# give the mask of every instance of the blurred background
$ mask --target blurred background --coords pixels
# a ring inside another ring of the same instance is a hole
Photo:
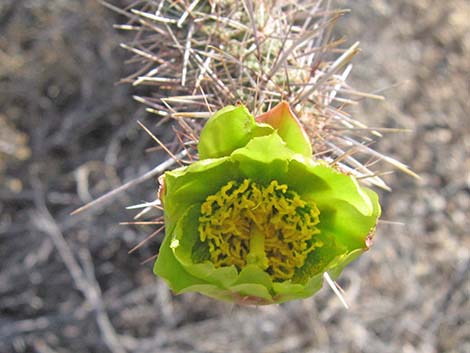
[[[156,145],[135,122],[155,123],[132,98],[137,90],[116,83],[132,71],[132,63],[125,65],[129,56],[118,44],[131,38],[111,27],[124,19],[93,0],[1,0],[0,5],[0,352],[157,352],[161,353],[194,352],[344,352],[397,353],[470,352],[470,85],[470,2],[462,0],[333,1],[334,6],[352,9],[336,28],[338,36],[345,35],[351,43],[359,39],[363,51],[355,58],[351,84],[362,91],[374,92],[385,88],[386,102],[365,101],[352,112],[371,127],[407,128],[412,132],[385,136],[375,147],[407,164],[423,178],[420,182],[398,172],[385,178],[394,191],[382,194],[383,219],[403,224],[380,224],[373,249],[347,268],[339,280],[351,309],[346,311],[327,286],[315,298],[269,307],[243,307],[220,303],[193,293],[174,297],[160,280],[152,275],[152,262],[141,263],[157,252],[160,239],[154,239],[129,256],[127,251],[152,232],[152,228],[118,225],[136,215],[124,207],[155,198],[156,180],[148,181],[119,196],[114,202],[71,218],[70,211],[154,167],[166,156],[162,151],[146,150]],[[159,137],[163,140],[172,140],[162,127]],[[123,7],[125,1],[112,3]]]

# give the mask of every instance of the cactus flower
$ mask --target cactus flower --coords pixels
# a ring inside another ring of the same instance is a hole
[[[164,207],[166,234],[153,272],[163,278],[175,293],[195,291],[214,298],[245,304],[268,304],[309,297],[321,288],[325,271],[335,279],[346,265],[367,249],[381,211],[377,195],[369,189],[359,185],[354,176],[345,174],[323,162],[312,158],[312,148],[306,133],[286,102],[282,102],[270,111],[255,119],[243,105],[225,107],[211,117],[201,132],[198,148],[200,160],[188,166],[166,172],[162,178],[160,197]]]

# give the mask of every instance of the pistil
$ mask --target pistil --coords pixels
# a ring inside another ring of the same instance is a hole
[[[253,224],[251,228],[250,235],[250,241],[249,245],[250,249],[247,258],[247,263],[256,265],[262,269],[262,270],[266,270],[269,266],[269,262],[265,250],[265,236],[261,230],[255,225]]]

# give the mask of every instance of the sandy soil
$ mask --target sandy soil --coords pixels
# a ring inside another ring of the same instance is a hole
[[[337,26],[337,35],[346,35],[350,42],[361,41],[362,51],[355,60],[351,85],[368,92],[385,89],[386,102],[365,101],[354,113],[370,125],[411,129],[408,133],[388,135],[375,147],[407,163],[423,178],[419,181],[398,173],[386,177],[394,191],[383,194],[383,219],[404,224],[380,224],[373,249],[346,270],[339,281],[352,308],[346,311],[327,286],[314,298],[275,306],[256,308],[232,306],[193,294],[175,297],[151,273],[151,263],[140,263],[158,250],[158,238],[129,256],[127,251],[151,232],[151,228],[117,225],[135,215],[124,207],[154,197],[155,181],[149,181],[102,208],[74,217],[68,216],[71,210],[151,168],[165,156],[162,152],[142,153],[153,144],[136,125],[136,120],[152,121],[131,98],[137,91],[115,83],[131,69],[123,64],[128,56],[117,45],[126,38],[111,27],[122,19],[93,1],[2,0],[0,8],[0,352],[270,352],[315,352],[426,353],[470,351],[470,235],[470,86],[470,4],[466,1],[337,1],[336,5],[353,9]]]

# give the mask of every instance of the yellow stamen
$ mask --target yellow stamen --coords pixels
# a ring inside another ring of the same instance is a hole
[[[201,208],[201,215],[199,219],[199,229],[200,241],[208,243],[211,262],[217,267],[235,265],[239,271],[247,264],[255,264],[270,274],[274,281],[282,281],[292,278],[296,269],[303,266],[308,254],[324,244],[313,236],[320,232],[316,226],[319,222],[319,211],[314,202],[302,200],[296,192],[289,190],[287,185],[279,184],[275,179],[266,187],[246,179],[242,182],[230,181],[215,194],[207,197]]]

